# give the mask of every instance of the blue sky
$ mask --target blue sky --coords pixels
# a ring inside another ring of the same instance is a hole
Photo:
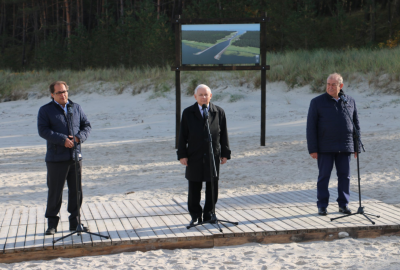
[[[195,30],[202,30],[221,31],[236,31],[240,30],[251,31],[260,31],[260,24],[201,24],[197,25],[182,25],[182,31]]]

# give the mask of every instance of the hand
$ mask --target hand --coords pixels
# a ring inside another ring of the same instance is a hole
[[[354,152],[354,158],[356,158],[357,160],[358,154],[357,152],[356,152]]]
[[[221,160],[221,164],[225,164],[227,162],[227,158],[223,157],[221,157],[220,160]]]
[[[188,158],[183,158],[179,160],[182,165],[188,166],[187,161],[188,163]]]
[[[79,138],[75,136],[75,141],[78,143],[80,143],[80,139]]]
[[[64,146],[67,148],[73,148],[74,146],[74,142],[70,139],[72,139],[72,136],[68,136],[68,138],[66,138]]]
[[[318,153],[314,152],[316,153],[311,153],[310,155],[313,159],[317,159],[318,157]]]

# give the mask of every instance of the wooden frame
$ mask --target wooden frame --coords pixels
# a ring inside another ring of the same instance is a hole
[[[261,128],[260,145],[265,147],[266,123],[266,71],[270,70],[270,66],[266,64],[266,23],[268,19],[265,13],[265,17],[257,18],[219,19],[182,19],[178,15],[173,22],[175,25],[175,65],[171,67],[171,71],[175,71],[176,97],[176,127],[175,148],[177,148],[179,138],[181,115],[181,88],[180,71],[222,71],[245,70],[261,70]],[[181,38],[181,24],[237,24],[239,23],[260,23],[260,49],[261,65],[231,65],[227,66],[221,65],[212,65],[192,66],[182,65]]]

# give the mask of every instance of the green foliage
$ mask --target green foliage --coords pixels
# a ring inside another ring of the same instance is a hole
[[[242,47],[251,47],[260,48],[260,33],[257,31],[247,31],[247,32],[240,36],[238,40],[235,40],[232,44],[232,45]]]
[[[182,31],[182,40],[194,41],[206,43],[210,43],[214,44],[215,43],[219,40],[225,37],[230,35],[233,31]]]

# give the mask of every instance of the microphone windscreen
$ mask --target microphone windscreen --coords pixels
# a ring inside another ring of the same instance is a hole
[[[206,103],[205,105],[204,103],[202,106],[202,109],[206,109],[207,107]]]

